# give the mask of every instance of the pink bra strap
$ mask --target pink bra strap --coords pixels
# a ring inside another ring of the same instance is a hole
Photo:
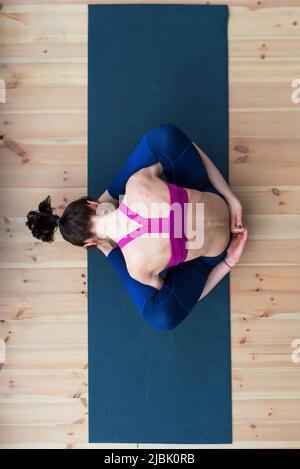
[[[169,218],[162,218],[164,217],[156,218],[146,218],[140,215],[136,212],[132,210],[126,205],[122,201],[119,208],[123,214],[124,214],[129,218],[141,224],[141,226],[134,230],[130,233],[122,238],[117,244],[121,249],[127,244],[134,239],[146,233],[160,233],[169,232]]]

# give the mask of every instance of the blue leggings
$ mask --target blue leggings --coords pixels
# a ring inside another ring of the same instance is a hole
[[[225,258],[227,251],[228,245],[220,255],[213,257],[202,256],[190,261],[184,262],[168,269],[164,281],[163,287],[159,290],[134,280],[128,273],[125,260],[121,250],[117,248],[112,249],[107,258],[114,267],[121,277],[131,297],[143,318],[156,330],[170,330],[182,322],[196,304],[204,288],[208,276],[213,267]],[[139,143],[130,155],[125,164],[117,176],[107,189],[111,196],[118,200],[120,195],[125,193],[126,182],[130,176],[140,169],[160,162],[164,169],[164,175],[168,181],[182,187],[192,188],[198,190],[216,193],[221,196],[210,183],[207,172],[201,157],[192,142],[180,128],[170,123],[163,123],[154,127],[144,134]]]

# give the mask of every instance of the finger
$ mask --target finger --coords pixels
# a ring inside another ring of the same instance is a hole
[[[231,229],[232,233],[235,233],[237,229],[236,223],[236,219],[235,215],[234,215],[231,220]]]
[[[87,200],[87,204],[91,206],[92,207],[97,207],[98,205],[98,203],[96,202]]]
[[[237,210],[236,213],[236,224],[238,227],[242,227],[243,226],[242,219],[242,210]]]
[[[96,245],[93,243],[86,243],[86,245],[85,243],[83,247],[85,248]]]
[[[244,232],[245,230],[245,228],[243,227],[241,228],[235,228],[231,231],[234,233],[240,234]]]

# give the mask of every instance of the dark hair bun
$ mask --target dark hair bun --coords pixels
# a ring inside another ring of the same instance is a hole
[[[39,205],[38,211],[29,211],[27,215],[27,222],[24,224],[31,230],[32,234],[35,238],[39,239],[45,242],[52,242],[55,230],[58,225],[59,216],[53,214],[53,209],[51,206],[51,199],[48,195]]]

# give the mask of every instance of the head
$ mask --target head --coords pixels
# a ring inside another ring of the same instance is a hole
[[[95,240],[96,235],[93,231],[92,217],[95,215],[95,211],[97,204],[96,199],[85,196],[74,201],[69,204],[64,211],[61,217],[53,213],[50,196],[40,203],[37,211],[29,211],[27,215],[27,222],[25,223],[31,231],[34,237],[45,242],[53,242],[55,232],[58,227],[64,239],[77,246],[83,246],[88,242]]]

